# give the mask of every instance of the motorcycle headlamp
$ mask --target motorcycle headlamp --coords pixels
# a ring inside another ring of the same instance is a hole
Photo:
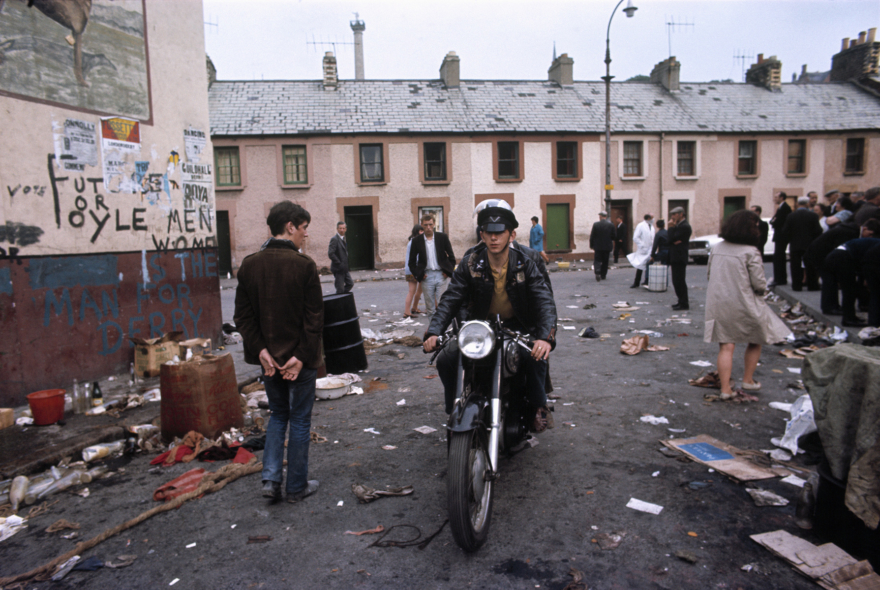
[[[462,354],[467,357],[473,359],[480,359],[484,358],[490,354],[494,346],[495,334],[489,324],[483,321],[474,320],[465,323],[459,332],[458,339],[459,348]]]

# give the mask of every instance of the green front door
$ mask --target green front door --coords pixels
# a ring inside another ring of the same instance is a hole
[[[545,248],[548,252],[560,251],[570,251],[570,213],[568,204],[547,204],[546,209]]]
[[[350,270],[370,270],[374,268],[373,231],[373,218],[371,206],[344,207],[344,220],[347,226],[346,241],[348,249]]]
[[[724,197],[723,210],[723,216],[722,223],[726,221],[733,213],[745,209],[746,203],[746,196],[734,196],[732,197]]]

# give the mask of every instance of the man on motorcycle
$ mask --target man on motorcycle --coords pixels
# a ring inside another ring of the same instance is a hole
[[[482,242],[462,258],[424,336],[424,351],[431,352],[437,348],[437,336],[443,333],[462,308],[466,308],[468,320],[500,316],[505,327],[532,335],[535,340],[531,355],[527,358],[525,366],[529,403],[535,410],[534,431],[539,432],[552,425],[552,418],[546,404],[545,383],[549,353],[555,346],[557,312],[552,293],[534,261],[519,250],[510,247],[511,232],[519,226],[516,219],[506,202],[501,206],[484,207],[479,213],[478,220]],[[446,413],[452,413],[456,390],[457,345],[453,340],[437,358],[438,373],[444,386]]]

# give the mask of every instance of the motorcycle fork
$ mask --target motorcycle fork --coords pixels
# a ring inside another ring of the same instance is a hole
[[[492,389],[490,406],[491,410],[491,418],[488,453],[489,457],[490,468],[487,478],[490,482],[498,476],[498,460],[501,432],[501,379],[503,356],[503,346],[497,346],[496,361],[493,373],[492,382]]]

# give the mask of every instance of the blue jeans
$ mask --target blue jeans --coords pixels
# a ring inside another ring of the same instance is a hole
[[[435,313],[436,307],[446,283],[446,279],[442,271],[438,271],[427,270],[424,278],[422,282],[422,291],[424,298],[427,312],[431,317]]]
[[[284,380],[278,371],[271,377],[263,376],[270,409],[272,413],[268,424],[263,459],[262,480],[283,483],[283,457],[285,433],[290,423],[287,450],[288,472],[286,490],[288,495],[299,493],[307,487],[308,459],[312,407],[315,399],[315,387],[317,370],[304,368],[295,381]]]

